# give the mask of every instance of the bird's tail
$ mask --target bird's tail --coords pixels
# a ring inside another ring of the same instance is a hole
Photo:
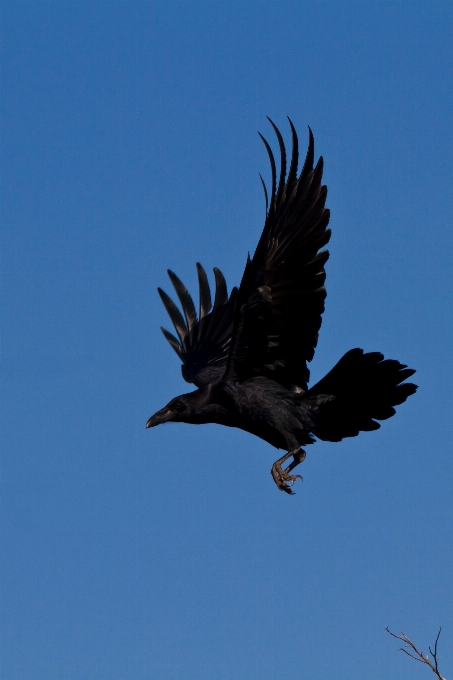
[[[303,400],[312,404],[317,411],[318,426],[312,431],[319,439],[329,441],[339,441],[344,438],[358,435],[360,431],[369,431],[379,429],[380,425],[376,420],[386,420],[395,414],[395,406],[402,403],[417,390],[417,385],[403,382],[416,372],[395,360],[384,360],[383,354],[376,352],[364,353],[362,349],[353,349],[346,353],[328,374],[305,394]],[[334,399],[328,399],[327,395],[334,395]]]

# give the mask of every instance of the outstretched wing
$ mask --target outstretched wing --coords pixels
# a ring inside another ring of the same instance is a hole
[[[232,333],[235,303],[238,289],[234,287],[228,299],[225,278],[219,269],[214,268],[216,287],[214,304],[212,308],[210,288],[206,273],[201,264],[197,263],[197,268],[199,284],[200,306],[198,318],[192,298],[178,277],[169,270],[168,274],[177,294],[183,310],[184,318],[176,305],[162,289],[158,288],[158,292],[173,323],[178,337],[161,327],[162,332],[181,360],[183,378],[188,382],[194,383],[197,387],[202,387],[221,378],[225,372]]]
[[[291,120],[292,154],[289,172],[286,177],[286,152],[281,133],[269,118],[277,137],[280,149],[281,163],[278,184],[275,160],[268,142],[262,137],[269,155],[272,173],[272,189],[269,206],[267,191],[263,182],[268,209],[264,229],[253,257],[248,259],[238,294],[232,342],[225,377],[242,381],[255,376],[264,376],[297,391],[306,390],[309,374],[307,363],[313,358],[326,297],[324,265],[329,255],[328,250],[319,251],[330,240],[329,211],[324,207],[328,189],[322,185],[323,159],[313,169],[314,141],[310,128],[308,150],[302,171],[297,177],[298,157],[298,138]]]

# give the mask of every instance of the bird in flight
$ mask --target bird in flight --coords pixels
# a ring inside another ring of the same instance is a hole
[[[302,171],[298,174],[298,138],[291,120],[292,150],[288,171],[285,145],[279,128],[269,119],[277,137],[280,150],[280,167],[278,175],[274,155],[266,139],[260,135],[269,154],[272,176],[270,197],[262,177],[266,203],[266,217],[263,231],[253,256],[248,258],[240,286],[228,295],[224,275],[215,267],[215,296],[213,305],[206,271],[197,263],[199,286],[199,311],[198,316],[192,297],[175,273],[168,271],[183,312],[162,289],[157,289],[176,331],[177,337],[162,328],[162,332],[181,360],[183,378],[199,389],[176,397],[146,421],[147,429],[170,421],[197,424],[216,423],[250,432],[286,453],[272,465],[271,474],[278,488],[290,495],[298,475],[290,473],[306,458],[304,447],[317,439],[334,442],[379,428],[379,421],[395,415],[395,408],[416,391],[417,386],[404,381],[416,372],[395,360],[385,359],[379,351],[366,353],[358,348],[348,351],[324,378],[310,388],[307,363],[313,359],[326,298],[324,266],[330,254],[324,247],[330,239],[329,212],[325,207],[327,188],[322,183],[323,161],[322,156],[314,168],[314,140],[310,128],[308,149]]]

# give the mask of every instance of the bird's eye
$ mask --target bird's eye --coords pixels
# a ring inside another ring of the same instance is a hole
[[[172,406],[174,410],[175,410],[178,412],[184,411],[186,407],[185,406],[181,401],[175,401]]]

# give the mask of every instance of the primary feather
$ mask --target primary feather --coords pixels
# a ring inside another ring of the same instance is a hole
[[[211,312],[211,293],[206,273],[201,264],[197,263],[199,286],[200,310],[198,319],[192,298],[178,277],[169,269],[168,273],[184,312],[184,319],[175,303],[163,290],[158,287],[158,291],[176,330],[178,338],[162,327],[162,332],[178,355],[182,362],[182,374],[185,380],[194,384],[198,387],[203,387],[216,380],[221,378],[225,370],[231,338],[233,319],[237,290],[235,287],[228,298],[226,283],[223,275],[219,269],[214,268],[216,288],[214,305]]]

